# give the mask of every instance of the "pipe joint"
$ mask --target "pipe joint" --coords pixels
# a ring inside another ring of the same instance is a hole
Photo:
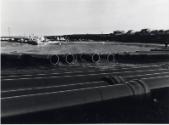
[[[142,80],[132,80],[134,81],[129,81],[127,84],[128,86],[131,90],[134,96],[141,95],[146,95],[151,92],[150,91],[150,90],[146,83]]]
[[[106,76],[108,77],[104,77],[103,80],[104,80],[110,84],[116,84],[125,83],[125,79],[124,81],[123,77],[119,76]]]

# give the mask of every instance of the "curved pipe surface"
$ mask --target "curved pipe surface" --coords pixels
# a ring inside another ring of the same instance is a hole
[[[81,60],[85,60],[90,62],[95,63],[100,61],[100,55],[96,54],[84,54],[80,56]]]
[[[66,55],[66,63],[70,64],[74,62],[75,58],[73,55],[69,54],[70,55]]]
[[[100,56],[97,54],[93,54],[92,57],[92,62],[94,62],[95,63],[100,61]]]
[[[55,55],[40,55],[34,54],[32,55],[31,56],[31,60],[30,58],[31,61],[37,63],[35,62],[41,63],[45,64],[44,63],[55,65],[59,63],[59,56]]]
[[[68,54],[66,55],[60,55],[59,57],[61,62],[63,63],[70,64],[74,62],[75,60],[75,59],[74,55]]]
[[[112,62],[115,63],[115,56],[111,54],[109,55],[107,55],[107,60],[108,62]]]
[[[15,65],[19,66],[23,65],[28,64],[29,60],[29,57],[31,57],[23,54],[14,53],[12,54],[1,54],[1,64],[4,66]],[[26,57],[28,58],[25,58]]]
[[[59,62],[59,56],[55,55],[53,55],[49,57],[50,64],[55,65],[57,65]]]
[[[82,88],[78,89],[74,89],[63,91],[48,92],[33,94],[29,94],[17,96],[6,97],[1,99],[2,113],[2,117],[16,115],[45,110],[54,109],[72,106],[96,102],[121,98],[132,96],[137,96],[149,94],[153,89],[158,89],[166,87],[169,87],[168,80],[169,82],[169,77],[163,78],[156,78],[158,77],[151,79],[150,78],[146,79],[136,80],[131,81],[113,85],[105,85],[97,87]],[[164,84],[158,84],[162,82]],[[154,81],[158,81],[159,82],[154,82]]]

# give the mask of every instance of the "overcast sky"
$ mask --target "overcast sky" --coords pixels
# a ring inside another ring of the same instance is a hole
[[[85,33],[109,33],[115,30],[124,30],[126,31],[130,29],[135,30],[139,30],[143,28],[158,29],[169,29],[169,0],[2,0],[2,11],[1,15],[2,29],[2,35],[8,35],[8,28],[10,31],[11,35],[26,35],[30,34],[41,35],[53,35],[62,34]]]

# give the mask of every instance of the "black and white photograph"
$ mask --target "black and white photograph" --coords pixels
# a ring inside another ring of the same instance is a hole
[[[134,124],[158,124],[156,123],[164,124],[169,123],[169,0],[0,0],[0,20],[1,64],[1,123],[4,124]]]

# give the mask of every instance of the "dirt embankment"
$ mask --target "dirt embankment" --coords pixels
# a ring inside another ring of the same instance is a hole
[[[58,43],[52,44],[54,43],[43,45],[37,45],[37,46],[25,44],[15,43],[2,42],[1,45],[1,53],[9,53],[13,52],[24,53],[30,53],[51,54],[65,54],[69,53],[73,54],[78,53],[96,53],[100,54],[109,53],[117,53],[126,52],[145,51],[149,51],[149,50],[154,48],[158,48],[159,46],[152,44],[146,44],[132,43],[126,44],[118,42],[96,42],[74,42],[70,42],[66,43],[66,42],[59,44]]]

